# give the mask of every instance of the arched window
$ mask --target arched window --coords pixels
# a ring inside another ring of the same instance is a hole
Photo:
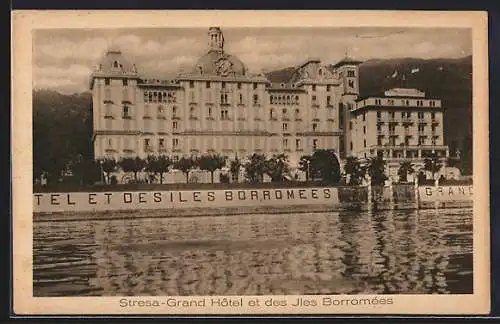
[[[298,94],[295,98],[295,104],[298,104],[299,102],[299,98]]]

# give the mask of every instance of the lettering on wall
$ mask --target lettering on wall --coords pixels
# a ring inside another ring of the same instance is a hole
[[[116,210],[133,209],[156,209],[202,207],[239,207],[261,205],[293,205],[316,204],[333,204],[338,203],[337,188],[284,188],[278,189],[230,190],[218,190],[210,191],[206,190],[194,191],[157,191],[135,192],[90,192],[52,193],[35,193],[33,201],[35,212],[80,211]]]

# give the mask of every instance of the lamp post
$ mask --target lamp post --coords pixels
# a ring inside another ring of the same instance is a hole
[[[105,183],[104,177],[103,162],[102,160],[99,160],[99,164],[101,173],[101,183],[105,184],[103,183]]]

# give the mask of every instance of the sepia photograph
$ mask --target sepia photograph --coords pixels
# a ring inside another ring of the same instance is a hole
[[[488,104],[477,103],[475,64],[477,52],[473,27],[465,24],[405,25],[247,25],[199,16],[200,22],[189,26],[172,24],[111,27],[90,25],[31,29],[31,85],[23,94],[30,97],[30,167],[22,172],[33,197],[29,219],[31,298],[49,300],[54,297],[115,297],[114,307],[129,311],[186,312],[189,307],[206,312],[216,307],[233,312],[286,311],[299,312],[336,312],[335,307],[351,307],[350,312],[368,312],[397,304],[397,296],[457,295],[474,297],[484,290],[486,252],[478,269],[477,235],[483,232],[490,215],[478,216],[474,201],[487,201],[487,182],[478,182],[478,164],[488,166],[474,154],[488,137],[478,138],[476,117]],[[28,125],[13,124],[20,131]]]

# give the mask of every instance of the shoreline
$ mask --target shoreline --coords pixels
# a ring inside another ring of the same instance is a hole
[[[273,206],[241,207],[188,208],[148,209],[117,210],[113,210],[94,212],[33,212],[33,223],[46,222],[89,221],[132,220],[138,219],[171,218],[183,218],[229,216],[236,216],[258,214],[278,215],[282,214],[303,213],[340,212],[347,211],[370,212],[375,212],[392,210],[418,210],[463,208],[472,208],[472,201],[456,201],[454,202],[440,202],[436,204],[435,202],[421,203],[418,209],[414,202],[400,203],[395,204],[379,203],[377,209],[370,208],[369,204],[363,203],[341,203],[336,205],[326,204],[319,205],[313,204],[290,206],[277,205]]]

